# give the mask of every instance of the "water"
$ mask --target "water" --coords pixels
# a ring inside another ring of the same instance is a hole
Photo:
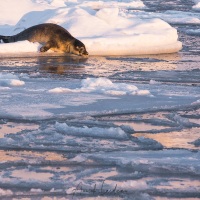
[[[116,57],[111,56],[101,57],[90,57],[86,59],[62,56],[57,54],[52,55],[7,55],[0,58],[1,72],[7,73],[7,77],[0,87],[1,98],[0,135],[0,164],[1,172],[0,191],[1,199],[54,199],[106,199],[200,199],[200,174],[199,145],[193,143],[199,138],[200,126],[200,69],[199,46],[200,38],[198,34],[190,30],[198,30],[198,24],[171,23],[178,30],[180,41],[184,42],[182,51],[175,54],[142,56]],[[49,89],[56,88],[80,89],[82,80],[88,78],[98,78],[101,77],[108,78],[114,84],[123,83],[136,86],[141,90],[150,90],[151,96],[111,96],[101,93],[76,92],[60,94],[50,93]],[[162,13],[168,10],[174,10],[195,13],[192,9],[193,1],[148,1],[144,1],[148,8],[144,12]],[[8,82],[10,76],[26,83],[18,87],[9,87]]]

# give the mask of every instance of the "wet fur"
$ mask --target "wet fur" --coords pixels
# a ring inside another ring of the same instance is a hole
[[[37,42],[43,45],[40,49],[40,52],[45,52],[51,49],[55,51],[59,51],[79,55],[88,55],[84,44],[80,41],[73,37],[67,30],[60,26],[55,24],[47,23],[45,24],[41,24],[28,28],[21,32],[15,35],[11,36],[1,36],[0,34],[0,40],[3,40],[4,43],[8,43],[27,40],[31,42]]]

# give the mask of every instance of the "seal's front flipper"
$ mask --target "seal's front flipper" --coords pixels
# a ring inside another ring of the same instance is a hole
[[[45,52],[49,50],[49,49],[51,49],[46,46],[42,46],[40,49],[40,52]]]
[[[54,47],[54,43],[51,41],[48,42],[43,46],[40,48],[40,52],[45,52],[49,50],[50,48]]]
[[[0,40],[1,40],[5,43],[9,43],[9,40],[10,36],[4,36],[0,35]]]

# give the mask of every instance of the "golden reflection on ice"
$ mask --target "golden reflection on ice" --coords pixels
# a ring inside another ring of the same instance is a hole
[[[7,134],[13,134],[19,132],[23,130],[37,130],[39,127],[39,125],[34,124],[30,124],[16,123],[12,123],[11,122],[4,124],[0,124],[0,138],[2,138]]]
[[[200,181],[198,180],[186,179],[180,180],[182,179],[177,179],[173,178],[173,180],[171,180],[167,181],[167,184],[161,185],[163,184],[158,185],[157,188],[158,189],[169,189],[173,188],[179,190],[179,191],[181,190],[185,191],[189,188],[191,187],[196,188],[197,191],[200,190]]]
[[[138,137],[144,136],[142,137],[144,137],[153,139],[159,142],[164,146],[167,148],[183,148],[196,149],[200,149],[200,147],[196,147],[190,142],[193,142],[199,138],[200,128],[193,128],[191,129],[187,129],[180,131],[174,131],[166,133],[159,133],[155,134],[145,133],[136,133],[132,135]]]
[[[24,180],[33,180],[45,182],[46,181],[50,181],[50,178],[54,177],[53,176],[53,174],[49,173],[38,172],[30,171],[27,169],[20,169],[22,170],[17,170],[13,171],[11,176],[15,178],[18,178]]]
[[[160,130],[166,128],[166,126],[158,126],[154,125],[141,122],[136,122],[138,123],[134,122],[115,122],[115,124],[119,126],[124,125],[130,126],[132,128],[137,132],[138,131],[146,131],[154,129],[156,130]]]
[[[59,154],[55,152],[43,152],[25,151],[26,150],[18,151],[8,151],[0,150],[0,163],[3,163],[13,161],[18,161],[26,159],[28,163],[35,163],[37,158],[40,161],[66,161],[67,159],[61,154]]]
[[[104,180],[108,178],[113,176],[117,176],[118,174],[118,173],[115,168],[111,168],[113,169],[109,169],[109,171],[104,171],[98,172],[94,174],[87,178],[90,179],[96,179],[100,180],[100,179]]]
[[[12,151],[9,151],[7,152],[3,150],[0,150],[0,163],[10,162],[14,161],[18,161],[22,159],[21,158],[17,156],[13,156],[12,153]]]

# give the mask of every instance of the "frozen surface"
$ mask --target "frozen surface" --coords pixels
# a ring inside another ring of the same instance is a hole
[[[193,7],[193,9],[198,10],[200,9],[200,1],[198,0],[193,0],[195,4]]]
[[[19,20],[16,24],[13,21],[5,17],[9,14],[0,16],[0,34],[7,35],[13,35],[31,26],[42,23],[53,23],[61,25],[65,28],[75,37],[81,40],[85,45],[90,55],[132,55],[149,54],[170,53],[179,51],[182,47],[182,43],[178,39],[177,30],[164,21],[158,18],[141,19],[135,15],[129,15],[128,10],[135,8],[141,8],[145,6],[139,0],[120,2],[122,1],[65,1],[61,0],[53,1],[34,1],[28,0],[20,1],[15,1],[21,9],[17,13],[13,12],[12,19]],[[13,44],[0,44],[0,53],[33,52],[38,52],[39,44],[33,44],[26,41]],[[8,0],[0,10],[4,9],[3,14],[7,9],[3,7],[10,7],[9,5],[13,6],[11,1]]]
[[[88,59],[74,56],[68,56],[50,52],[43,54],[37,53],[38,44],[33,44],[35,49],[33,54],[28,41],[20,43],[21,54],[13,51],[19,49],[19,44],[0,44],[1,47],[11,49],[12,53],[0,52],[0,182],[0,199],[37,199],[130,200],[164,200],[173,199],[196,200],[200,198],[200,88],[200,47],[199,14],[194,7],[196,2],[183,0],[177,1],[146,0],[142,1],[92,1],[38,0],[30,1],[26,0],[27,9],[31,4],[33,12],[25,9],[25,5],[18,10],[21,20],[7,15],[7,21],[1,21],[0,34],[7,33],[16,33],[35,23],[36,18],[41,21],[54,19],[54,22],[74,28],[74,33],[81,34],[75,30],[80,23],[75,16],[79,13],[81,22],[85,26],[83,19],[87,19],[86,14],[96,21],[97,15],[102,18],[102,26],[95,31],[104,35],[106,11],[113,17],[108,23],[115,19],[124,20],[124,27],[128,21],[137,19],[140,30],[149,32],[150,24],[156,29],[158,25],[171,31],[178,30],[179,38],[183,45],[183,49],[179,53],[138,56],[90,56]],[[64,16],[68,16],[71,9],[71,25],[60,21]],[[90,34],[90,30],[85,30],[84,34]],[[9,5],[10,1],[6,1],[5,5]],[[146,40],[142,35],[141,40]],[[126,29],[128,35],[130,29]],[[28,53],[23,45],[27,47]],[[118,14],[116,19],[116,10]]]
[[[119,96],[128,94],[131,95],[150,95],[150,92],[147,90],[140,90],[135,86],[130,84],[122,83],[114,83],[110,80],[106,78],[89,78],[82,80],[80,88],[71,89],[67,88],[61,88],[63,87],[55,88],[48,91],[51,93],[94,93],[107,94],[116,96],[121,95]]]

